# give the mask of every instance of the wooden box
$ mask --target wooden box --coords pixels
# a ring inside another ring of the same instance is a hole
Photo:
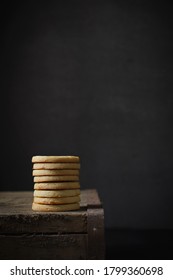
[[[77,211],[61,212],[36,212],[32,211],[31,206],[33,198],[33,192],[0,192],[0,259],[4,260],[7,259],[104,259],[104,212],[96,190],[92,189],[85,190],[81,190],[81,209]]]

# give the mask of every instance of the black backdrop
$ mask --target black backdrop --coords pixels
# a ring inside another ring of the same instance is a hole
[[[1,95],[1,190],[33,190],[31,156],[36,155],[55,155],[73,154],[81,156],[81,188],[96,188],[104,204],[106,227],[173,228],[173,189],[172,185],[173,147],[172,115],[173,93],[173,55],[172,16],[170,7],[164,3],[153,6],[150,1],[109,1],[26,1],[11,3],[2,10],[3,15],[2,30],[1,66],[2,70]]]

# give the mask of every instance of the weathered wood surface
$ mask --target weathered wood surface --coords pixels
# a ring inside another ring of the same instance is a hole
[[[0,259],[6,260],[7,259],[12,259],[16,260],[25,259],[58,259],[87,259],[87,234],[53,235],[49,234],[41,235],[35,235],[30,234],[30,235],[6,236],[0,235],[0,242],[1,246],[0,249]]]
[[[87,233],[88,231],[88,259],[104,259],[105,255],[105,251],[104,232],[104,213],[103,209],[94,209],[90,208],[87,210],[88,216],[88,222],[87,224],[88,228]]]
[[[96,197],[96,204],[98,205],[97,191],[93,190],[81,190],[81,206],[80,210],[76,211],[60,212],[36,212],[32,211],[31,207],[33,198],[33,192],[0,192],[0,233],[34,233],[32,232],[39,233],[43,232],[46,233],[66,233],[70,232],[77,233],[81,233],[87,232],[87,206],[92,196]]]
[[[31,208],[33,197],[33,192],[0,192],[0,259],[83,259],[104,259],[104,211],[96,190],[92,189],[85,190],[81,190],[81,210],[64,212],[34,212]]]
[[[100,199],[96,190],[94,189],[90,189],[82,191],[81,198],[82,203],[83,207],[84,205],[88,208],[98,208],[102,207],[102,205]]]
[[[20,192],[0,192],[0,214],[6,215],[19,214],[27,214],[31,215],[34,213],[31,208],[32,203],[33,199],[33,192],[31,191],[22,191],[24,192],[18,191]],[[94,204],[101,204],[98,199],[98,196],[96,190],[92,189],[88,189],[86,190],[81,190],[81,210],[86,210],[86,204],[90,202],[90,200],[94,199],[95,200]],[[70,214],[74,212],[76,211],[73,211],[73,212],[69,212]],[[68,213],[67,211],[66,214]]]

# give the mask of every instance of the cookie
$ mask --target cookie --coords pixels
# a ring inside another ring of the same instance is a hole
[[[75,175],[79,176],[79,170],[75,169],[73,170],[68,169],[70,170],[67,169],[65,170],[57,170],[59,169],[55,170],[57,169],[52,170],[38,169],[39,170],[35,169],[37,170],[33,170],[32,175],[35,176],[60,176],[58,175],[62,176],[71,175]]]
[[[80,169],[80,163],[34,163],[33,165],[33,169],[52,169],[50,170],[55,169],[71,169],[69,170],[76,169]]]
[[[80,190],[78,189],[75,189],[71,190],[35,190],[34,193],[34,198],[35,196],[38,197],[53,197],[51,198],[56,197],[69,197],[73,196],[80,195]]]
[[[36,211],[45,212],[58,212],[65,211],[76,210],[80,209],[80,207],[79,203],[66,204],[62,205],[48,205],[33,203],[32,206],[32,210]]]
[[[70,181],[79,181],[79,176],[37,176],[35,177],[34,178],[34,182],[60,182],[65,181],[63,182]]]
[[[66,189],[70,190],[71,189],[79,189],[80,187],[80,183],[78,182],[57,182],[55,183],[35,183],[34,185],[34,189],[37,190],[55,190],[62,189],[60,190]]]
[[[54,205],[68,204],[75,203],[80,201],[80,196],[78,195],[79,196],[68,197],[56,198],[52,198],[34,197],[34,201],[32,202],[36,203],[41,204],[53,205],[56,204]]]
[[[40,163],[38,162],[43,163],[45,162],[50,163],[67,163],[65,162],[70,163],[78,163],[79,161],[79,157],[77,156],[33,156],[32,158],[32,162],[35,163]]]

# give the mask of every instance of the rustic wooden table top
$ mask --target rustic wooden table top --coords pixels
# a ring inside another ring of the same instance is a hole
[[[13,192],[0,192],[0,259],[83,259],[104,259],[104,211],[97,192],[95,189],[87,189],[85,190],[81,190],[81,204],[80,210],[63,212],[36,212],[32,210],[33,191]]]
[[[35,212],[31,209],[33,198],[33,192],[31,191],[16,191],[12,192],[0,192],[0,215],[4,215],[23,214],[28,214],[32,215],[37,212]],[[68,214],[68,213],[72,214],[70,213],[76,214],[85,211],[86,207],[91,206],[96,207],[100,207],[101,205],[100,199],[99,199],[97,191],[94,189],[89,189],[85,190],[81,190],[81,201],[80,203],[81,209],[76,211],[58,212],[54,212],[54,214],[58,215],[64,213]],[[46,212],[39,212],[42,214],[49,214]]]
[[[0,192],[0,233],[14,233],[45,232],[49,233],[60,232],[87,232],[87,227],[88,213],[91,213],[91,211],[97,212],[97,209],[101,209],[102,207],[97,191],[94,189],[88,189],[84,190],[81,190],[81,197],[80,210],[75,211],[59,212],[36,212],[32,210],[33,191],[26,191],[4,192]]]

